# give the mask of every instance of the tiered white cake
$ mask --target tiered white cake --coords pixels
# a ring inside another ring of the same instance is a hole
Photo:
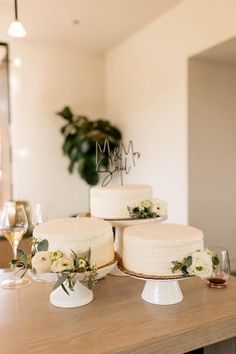
[[[49,251],[54,251],[58,250],[70,254],[72,249],[76,254],[82,254],[90,248],[91,250],[91,263],[99,267],[106,265],[114,259],[114,242],[112,228],[109,222],[94,218],[79,218],[67,218],[52,220],[36,226],[32,235],[38,239],[47,239],[49,243]]]
[[[194,251],[204,249],[203,234],[200,230],[189,226],[172,224],[162,224],[152,223],[150,224],[142,224],[129,227],[124,230],[123,241],[123,251],[122,258],[124,267],[128,270],[138,274],[161,276],[173,276],[171,269],[173,266],[172,261],[180,261]],[[176,271],[175,275],[181,274]]]
[[[147,199],[152,200],[152,188],[147,185],[110,185],[105,187],[98,186],[91,188],[90,197],[91,215],[99,218],[112,219],[127,219],[130,217],[127,208],[128,207]]]

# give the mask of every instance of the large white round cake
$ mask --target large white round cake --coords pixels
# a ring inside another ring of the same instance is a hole
[[[124,267],[126,270],[139,274],[161,276],[173,276],[171,269],[173,266],[172,261],[182,261],[184,257],[197,250],[202,250],[204,246],[203,239],[204,237],[201,231],[193,227],[183,225],[171,224],[162,224],[152,223],[150,224],[144,224],[128,227],[124,230],[123,241],[123,248],[122,259]],[[176,271],[175,275],[182,274],[177,272]]]
[[[106,265],[114,259],[114,242],[112,228],[109,222],[94,218],[88,218],[83,217],[79,218],[66,218],[51,220],[45,223],[36,226],[33,232],[33,236],[38,239],[47,239],[49,243],[49,251],[54,251],[59,250],[69,254],[72,250],[79,255],[87,252],[90,247],[91,251],[91,264],[100,267]]]
[[[152,188],[147,185],[111,185],[104,187],[98,186],[91,188],[90,195],[90,199],[91,215],[99,218],[112,219],[126,219],[130,218],[129,213],[127,209],[128,206],[131,206],[144,200],[152,200]]]

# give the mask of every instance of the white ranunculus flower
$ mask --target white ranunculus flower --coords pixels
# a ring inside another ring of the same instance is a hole
[[[153,212],[154,212],[159,216],[165,216],[167,212],[165,205],[159,202],[158,202],[154,204],[153,207]]]
[[[73,258],[69,256],[64,256],[53,262],[53,265],[52,263],[51,268],[52,272],[56,272],[54,273],[65,271],[63,270],[70,269],[70,270],[74,269],[74,265]]]
[[[143,202],[142,200],[141,206],[145,208],[151,208],[152,206],[152,202],[149,200],[144,200]]]
[[[212,256],[205,250],[201,250],[203,251],[197,251],[192,254],[192,264],[189,268],[188,270],[190,274],[190,275],[194,275],[198,276],[203,279],[208,277],[211,276],[213,268],[212,261]]]
[[[61,251],[57,250],[58,251],[55,251],[51,253],[51,257],[53,262],[59,259],[60,257],[61,259],[64,255]]]
[[[86,269],[86,261],[83,259],[79,259],[79,263],[78,264],[79,268],[81,268]]]
[[[51,252],[45,251],[39,251],[41,252],[37,252],[32,259],[32,268],[36,270],[36,272],[41,273],[49,272],[52,264],[51,256]]]

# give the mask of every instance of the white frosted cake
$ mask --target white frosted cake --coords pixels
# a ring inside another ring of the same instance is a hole
[[[49,243],[49,251],[54,251],[58,250],[70,254],[72,249],[76,254],[82,254],[90,248],[91,250],[91,263],[99,267],[106,265],[114,259],[114,242],[112,228],[109,222],[94,218],[88,218],[83,217],[79,218],[67,218],[52,220],[36,226],[33,232],[33,236],[38,239],[47,239]]]
[[[124,230],[123,241],[123,250],[122,259],[124,268],[135,273],[139,274],[161,276],[173,276],[171,269],[173,266],[172,261],[180,261],[191,253],[197,250],[202,250],[204,247],[203,239],[204,237],[201,231],[193,227],[183,225],[171,224],[162,224],[152,223],[150,224],[144,224],[128,227]],[[175,275],[181,274],[176,271]]]
[[[127,208],[128,207],[147,199],[152,200],[152,188],[147,185],[109,185],[105,187],[98,186],[91,188],[90,199],[91,215],[99,218],[112,219],[126,219],[130,218]]]

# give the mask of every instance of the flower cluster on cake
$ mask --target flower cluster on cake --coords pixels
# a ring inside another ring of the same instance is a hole
[[[206,249],[200,250],[195,251],[190,254],[181,261],[172,261],[173,264],[172,271],[174,273],[177,271],[181,271],[183,276],[183,277],[187,277],[195,275],[203,279],[210,277],[212,273],[215,266],[219,264],[219,259],[217,255],[213,254],[213,252],[207,248]]]
[[[150,200],[145,200],[128,207],[127,207],[130,217],[134,219],[140,219],[155,218],[163,216],[165,216],[167,213],[166,207],[163,202],[157,201],[159,202],[153,202]]]
[[[77,255],[72,249],[70,255],[59,250],[53,251],[48,251],[48,241],[45,239],[39,242],[36,238],[32,237],[31,241],[32,247],[31,255],[27,257],[23,250],[18,249],[18,259],[15,266],[24,271],[22,277],[28,269],[34,274],[49,273],[55,273],[59,276],[54,286],[54,289],[62,285],[63,290],[69,295],[68,291],[65,286],[65,283],[72,292],[76,281],[76,277],[78,274],[83,275],[83,280],[87,281],[88,288],[92,290],[97,274],[97,270],[96,266],[91,264],[91,250],[89,249],[87,253],[82,256]]]

